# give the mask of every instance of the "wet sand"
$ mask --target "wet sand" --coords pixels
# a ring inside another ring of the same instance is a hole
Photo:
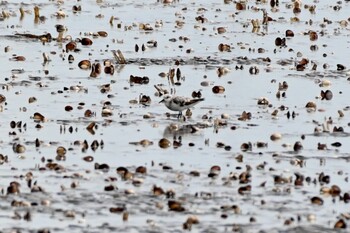
[[[349,207],[348,168],[350,147],[347,143],[349,134],[348,47],[348,2],[334,3],[305,1],[299,6],[298,2],[280,2],[272,8],[271,1],[246,2],[180,1],[167,4],[161,2],[107,1],[39,1],[26,3],[1,1],[2,10],[0,44],[1,73],[0,168],[0,214],[1,232],[187,232],[333,232],[335,228],[349,228]],[[155,87],[180,96],[206,98],[181,119],[161,103],[162,95]],[[101,64],[101,72],[96,68],[81,69],[78,64],[83,60]],[[126,64],[121,64],[112,53],[118,50],[124,55]],[[75,41],[76,49],[67,52],[67,43]],[[81,38],[92,40],[92,45],[82,45]],[[35,18],[34,6],[39,6],[40,18]],[[268,21],[264,26],[263,9],[267,11]],[[294,37],[286,37],[286,30],[293,30]],[[254,29],[251,20],[258,20],[259,27]],[[63,31],[63,38],[58,38],[58,29]],[[149,97],[151,101],[141,101],[141,96]],[[103,64],[107,59],[112,63],[110,67]],[[22,18],[19,10],[21,6],[25,12]],[[51,40],[46,38],[47,33],[51,33]],[[317,38],[310,31],[316,32]]]

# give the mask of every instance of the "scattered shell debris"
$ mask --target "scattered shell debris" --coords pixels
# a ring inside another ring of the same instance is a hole
[[[349,151],[350,72],[348,58],[350,1],[262,0],[213,1],[162,0],[146,1],[25,1],[1,1],[1,24],[0,133],[0,180],[1,232],[289,232],[319,232],[348,231],[350,222]]]

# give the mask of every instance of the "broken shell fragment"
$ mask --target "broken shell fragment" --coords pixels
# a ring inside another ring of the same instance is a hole
[[[73,110],[73,107],[69,105],[68,105],[66,106],[65,107],[65,111],[69,112]]]
[[[230,52],[231,50],[231,46],[230,45],[221,43],[218,47],[219,51],[223,52],[227,51],[225,52]]]
[[[240,149],[245,152],[247,151],[251,151],[252,150],[252,146],[251,142],[247,142],[249,143],[242,143]]]
[[[159,146],[160,147],[164,149],[165,149],[171,146],[171,142],[167,139],[166,138],[162,138],[159,142],[158,144]]]
[[[286,39],[284,38],[277,37],[275,40],[275,45],[277,46],[281,46],[282,47],[286,46]]]
[[[251,191],[251,185],[246,185],[248,186],[242,186],[239,188],[238,189],[238,193],[242,195],[249,194]]]
[[[141,166],[137,167],[135,171],[136,173],[145,174],[147,173],[147,168],[144,166]]]
[[[10,46],[6,46],[4,49],[5,53],[9,52],[11,49],[11,47]]]
[[[84,116],[87,117],[91,117],[95,115],[96,114],[89,109],[88,109],[84,112]]]
[[[226,32],[226,28],[224,27],[218,27],[217,30],[218,34],[222,34]]]
[[[82,69],[87,70],[91,68],[91,62],[88,60],[83,60],[78,63],[78,67]]]
[[[315,110],[317,107],[316,103],[311,101],[309,102],[305,105],[306,108],[313,109]]]
[[[6,101],[6,97],[2,94],[0,94],[0,104],[2,104]]]
[[[293,149],[296,153],[297,152],[303,149],[303,147],[300,141],[299,141],[295,142],[295,143],[293,147]]]
[[[316,196],[311,198],[311,203],[317,205],[323,205],[323,201],[324,202],[322,198]]]
[[[309,34],[310,41],[314,41],[318,39],[318,35],[317,32],[313,31],[309,31],[308,35]]]
[[[117,188],[113,185],[109,185],[104,187],[104,191],[108,191],[106,192],[110,191],[113,191],[117,189],[119,188]]]
[[[217,165],[215,165],[211,167],[209,172],[208,177],[212,178],[216,178],[220,173],[221,171],[221,167]]]
[[[249,69],[249,73],[253,75],[255,75],[259,73],[259,70],[257,66],[251,66]]]
[[[27,59],[23,56],[13,56],[12,59],[14,61],[24,61]]]
[[[132,85],[132,83],[141,84],[148,84],[149,82],[149,78],[146,76],[143,77],[130,75],[129,81]]]
[[[239,118],[237,119],[241,121],[246,121],[251,119],[252,115],[250,112],[243,111],[243,112]]]
[[[8,162],[8,156],[7,155],[5,156],[2,154],[0,154],[0,165],[1,165]]]
[[[66,148],[65,148],[61,146],[59,146],[56,150],[56,154],[60,156],[61,156],[65,155],[67,151]]]
[[[228,73],[229,71],[230,73],[230,69],[226,67],[220,67],[217,69],[217,73],[219,77],[220,77]]]
[[[97,34],[101,37],[107,37],[108,35],[109,34],[105,31],[98,31]]]
[[[149,24],[148,23],[144,24],[145,23],[141,23],[139,24],[139,28],[140,30],[149,31],[153,31],[153,27]]]
[[[82,38],[81,40],[80,38],[80,43],[85,46],[89,46],[93,44],[92,40],[89,38]]]
[[[169,200],[168,202],[168,206],[170,211],[181,212],[185,211],[185,209],[180,202],[172,200]]]
[[[79,6],[75,5],[72,7],[73,14],[74,13],[76,13],[81,11],[82,9],[80,5]]]
[[[20,184],[18,182],[14,181],[12,182],[11,182],[7,189],[7,194],[19,194],[20,192]]]
[[[110,167],[109,166],[108,164],[102,163],[104,164],[95,163],[94,166],[95,170],[102,170],[104,172],[108,172]]]
[[[142,140],[138,143],[141,143],[139,144],[145,147],[151,145],[153,145],[153,142],[149,140],[145,139]]]
[[[101,116],[104,117],[108,117],[113,115],[113,113],[112,109],[108,108],[109,107],[104,107],[101,112]]]
[[[273,133],[270,137],[271,140],[274,141],[280,140],[282,137],[283,136],[279,133]]]
[[[341,64],[337,64],[337,70],[340,71],[344,70],[347,68],[345,66]]]
[[[66,52],[73,51],[77,48],[77,46],[76,42],[72,41],[70,43],[69,41],[66,45]]]
[[[213,93],[216,94],[221,94],[225,92],[225,88],[222,86],[214,86],[212,89]]]
[[[184,224],[183,222],[183,229],[186,230],[190,230],[192,229],[192,225],[195,224],[199,224],[199,221],[197,216],[190,216],[190,218],[189,216]]]
[[[113,75],[115,70],[114,66],[112,65],[108,66],[105,66],[104,71],[105,74],[108,74]]]
[[[253,18],[251,21],[253,27],[253,32],[256,32],[254,30],[259,30],[260,26],[260,21],[257,19],[254,20]]]
[[[46,119],[41,113],[37,112],[35,114],[34,112],[33,118],[35,121],[39,121],[42,122],[46,121]]]
[[[342,110],[338,110],[338,113],[339,117],[344,117],[344,114]]]
[[[246,6],[247,8],[246,3],[245,1],[239,1],[241,2],[237,2],[236,5],[236,10],[240,11],[245,10],[246,10]]]
[[[26,151],[26,147],[24,145],[15,143],[13,146],[13,151],[16,153],[21,154],[25,152]]]
[[[327,87],[331,85],[331,81],[329,80],[323,79],[320,84],[320,87]]]
[[[346,229],[347,228],[347,224],[346,223],[343,219],[340,219],[335,223],[334,228],[337,229]]]
[[[331,100],[333,98],[333,94],[332,91],[328,90],[324,91],[322,89],[320,96],[321,94],[321,100]]]
[[[127,208],[123,206],[121,207],[112,207],[108,210],[112,213],[121,213],[125,211],[126,209]]]
[[[71,54],[69,54],[68,58],[68,62],[71,63],[75,62],[74,61],[74,56]]]
[[[94,159],[92,156],[87,156],[83,157],[83,160],[87,162],[91,162],[95,160]]]
[[[294,37],[294,32],[291,30],[286,30],[285,36],[288,37]]]
[[[257,104],[260,105],[265,105],[265,106],[269,105],[269,100],[267,98],[263,97],[262,97],[258,99]]]

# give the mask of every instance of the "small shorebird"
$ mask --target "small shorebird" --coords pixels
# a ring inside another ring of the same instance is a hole
[[[168,94],[166,94],[163,99],[158,103],[164,103],[167,108],[173,111],[178,111],[179,113],[178,117],[179,119],[182,115],[182,111],[190,108],[202,101],[204,101],[204,98],[193,99],[185,97],[179,96],[172,96]]]

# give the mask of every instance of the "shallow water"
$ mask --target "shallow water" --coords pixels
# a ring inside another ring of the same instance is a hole
[[[348,115],[350,94],[347,90],[349,70],[337,71],[337,64],[347,65],[348,33],[349,27],[340,27],[339,20],[347,20],[349,3],[343,2],[339,11],[332,10],[336,3],[304,1],[299,15],[293,15],[293,9],[286,7],[292,2],[280,2],[277,12],[272,12],[269,4],[248,1],[249,10],[237,11],[234,3],[182,1],[166,5],[158,2],[110,1],[58,2],[36,1],[47,20],[35,24],[33,12],[19,19],[20,0],[1,4],[3,10],[12,14],[1,21],[1,92],[6,98],[1,114],[0,129],[1,134],[0,153],[8,156],[8,161],[0,166],[0,186],[3,191],[0,197],[0,220],[2,232],[33,232],[45,229],[55,232],[181,232],[188,216],[197,216],[199,223],[191,225],[194,232],[331,232],[340,217],[349,223],[342,214],[349,214],[349,205],[339,198],[349,191],[348,182],[349,145],[348,141]],[[154,85],[159,85],[177,95],[190,96],[193,91],[200,91],[205,101],[192,108],[192,116],[184,121],[164,114],[170,111],[160,103]],[[84,33],[106,31],[109,36],[96,38],[89,36],[94,42],[91,46],[78,45],[80,52],[64,53],[66,42],[52,41],[44,44],[37,40],[15,36],[15,32],[39,35],[49,32],[56,38],[55,24],[62,24],[69,29],[64,33],[74,39],[84,37]],[[101,62],[106,59],[113,59],[116,71],[113,76],[103,72],[96,78],[89,78],[90,70],[80,70],[77,63],[84,59]],[[262,20],[263,13],[251,8],[265,9],[274,20],[257,32],[252,32],[251,18]],[[132,173],[141,165],[147,167],[147,174],[134,174],[134,178],[125,180],[116,172],[116,168],[125,167]],[[158,74],[168,72],[170,68],[180,68],[182,77],[176,86]],[[159,139],[177,140],[180,135],[182,146],[163,149],[158,146]],[[33,172],[33,181],[42,188],[43,192],[31,192],[23,175]],[[305,57],[319,65],[315,72],[309,62],[304,71],[296,71],[295,64]],[[287,29],[293,30],[296,36],[287,39],[286,47],[275,46],[275,37],[284,37]],[[90,147],[85,151],[73,142],[85,140],[90,145],[95,140],[104,144],[93,151]],[[342,193],[333,197],[320,193],[320,188],[338,185]],[[157,196],[152,193],[153,185],[175,192],[175,197]],[[135,44],[144,45],[150,40],[156,40],[159,46],[135,53]],[[168,200],[182,201],[185,212],[169,211]],[[247,166],[251,167],[249,182],[242,184],[233,178],[245,171]],[[121,49],[127,61],[126,65],[117,64],[111,51]],[[63,166],[62,171],[40,170],[46,166],[48,158]],[[129,75],[149,77],[149,84],[130,84]],[[131,104],[129,100],[138,100],[141,95],[151,96],[151,105]],[[113,115],[103,118],[101,112],[104,101],[110,101]],[[56,161],[56,148],[61,145],[68,150],[64,161]],[[20,194],[6,194],[11,181],[20,182]],[[285,98],[277,98],[278,82],[288,82]],[[110,207],[124,207],[130,217],[124,222],[121,213],[110,213]],[[294,186],[296,172],[310,178],[312,182],[303,181],[303,186]],[[313,133],[316,126],[321,129],[330,116],[333,122],[328,125],[330,132]],[[220,165],[221,171],[217,178],[208,178],[212,165]],[[320,100],[320,90],[332,90],[332,100]],[[292,181],[282,184],[274,183],[274,176],[291,177]],[[13,149],[14,142],[25,145],[26,153],[16,153]],[[109,164],[109,172],[94,169],[95,162]],[[139,23],[149,23],[154,27],[154,31],[148,32],[139,29]],[[221,43],[231,44],[231,52],[220,52],[217,47]],[[319,34],[318,40],[313,42],[305,34],[312,29]],[[31,206],[14,207],[10,205],[13,200],[29,202]],[[129,144],[144,139],[154,143],[146,147]],[[243,195],[238,193],[238,188],[251,184],[251,192]],[[223,66],[229,68],[230,72],[218,78],[217,68]],[[271,106],[257,106],[259,97],[267,97]],[[330,177],[330,183],[321,183],[317,180],[322,172]],[[238,120],[243,111],[251,112],[252,118],[246,121]],[[317,105],[316,111],[307,111],[305,104],[313,100]],[[225,86],[224,94],[214,94],[212,89],[216,85]],[[37,122],[32,117],[37,111],[45,116],[45,122]],[[310,200],[317,195],[324,200],[323,205],[313,205]],[[86,128],[90,122],[96,122],[95,135],[88,132]],[[276,132],[282,133],[282,140],[270,141],[270,135]],[[29,0],[22,5],[24,9],[33,11],[34,3]],[[181,132],[168,130],[172,123],[185,128]],[[101,94],[100,85],[111,84],[111,91]],[[282,105],[288,108],[274,117],[270,114]],[[252,142],[251,151],[241,151],[241,144]],[[301,141],[304,150],[293,151],[295,141]],[[345,133],[332,133],[333,126],[343,126]],[[10,121],[21,122],[27,126],[10,128]],[[13,54],[25,56],[26,61],[12,61]],[[315,15],[311,13],[304,6],[317,4]],[[320,88],[319,84],[324,78],[331,82],[330,86]],[[119,189],[105,192],[104,187],[112,183]],[[51,61],[43,65],[42,53],[48,53]],[[202,15],[209,20],[204,23],[196,22],[195,17]],[[224,125],[217,124],[224,113],[229,116]],[[72,5],[81,5],[82,12],[72,13]],[[63,19],[53,15],[60,9],[67,14]],[[326,143],[328,150],[317,150],[317,143]],[[226,27],[227,33],[218,34],[215,29],[220,26]],[[88,108],[97,114],[92,117],[83,117]],[[175,28],[175,20],[181,20],[186,24],[181,28]],[[249,69],[255,66],[260,70],[257,75],[250,74]],[[95,157],[93,162],[84,162],[83,157],[89,155]],[[295,118],[286,118],[287,111],[297,113]],[[325,17],[333,22],[321,29]],[[199,130],[193,133],[187,129],[194,124]],[[155,29],[154,23],[161,20],[164,26]],[[74,63],[68,63],[68,53],[75,57]],[[237,212],[225,207],[234,205],[241,209]],[[199,171],[200,177],[190,176],[190,171]],[[68,88],[78,85],[84,90],[75,91]],[[143,179],[140,186],[132,185],[136,179]],[[310,45],[318,45],[318,51],[310,51]],[[290,17],[299,17],[300,22],[290,22]],[[23,218],[28,211],[31,215],[29,222]],[[108,22],[111,16],[117,17],[111,26]],[[73,106],[72,112],[64,111],[67,105]],[[266,147],[257,147],[258,142],[268,143]],[[33,103],[28,102],[29,97],[36,97],[37,101]],[[74,211],[74,217],[67,217],[67,211]],[[330,146],[335,142],[341,142],[341,147]],[[338,110],[343,110],[345,117],[339,117]],[[145,120],[144,115],[148,113],[154,117]],[[48,206],[41,204],[43,200],[52,202]],[[265,53],[258,53],[257,48],[265,48]],[[34,146],[36,138],[41,142],[39,147]],[[180,36],[190,38],[187,42],[180,40]],[[181,60],[181,66],[175,66],[175,60]],[[220,148],[218,142],[230,147]],[[10,46],[10,52],[5,52],[5,46]],[[242,162],[235,158],[243,154]],[[78,110],[79,103],[84,103],[83,108]],[[115,176],[116,181],[105,181]],[[322,68],[324,63],[330,66],[326,69]],[[288,65],[279,65],[285,60]],[[206,81],[208,86],[200,85]],[[99,13],[104,17],[96,18]],[[268,57],[272,62],[264,61]]]

